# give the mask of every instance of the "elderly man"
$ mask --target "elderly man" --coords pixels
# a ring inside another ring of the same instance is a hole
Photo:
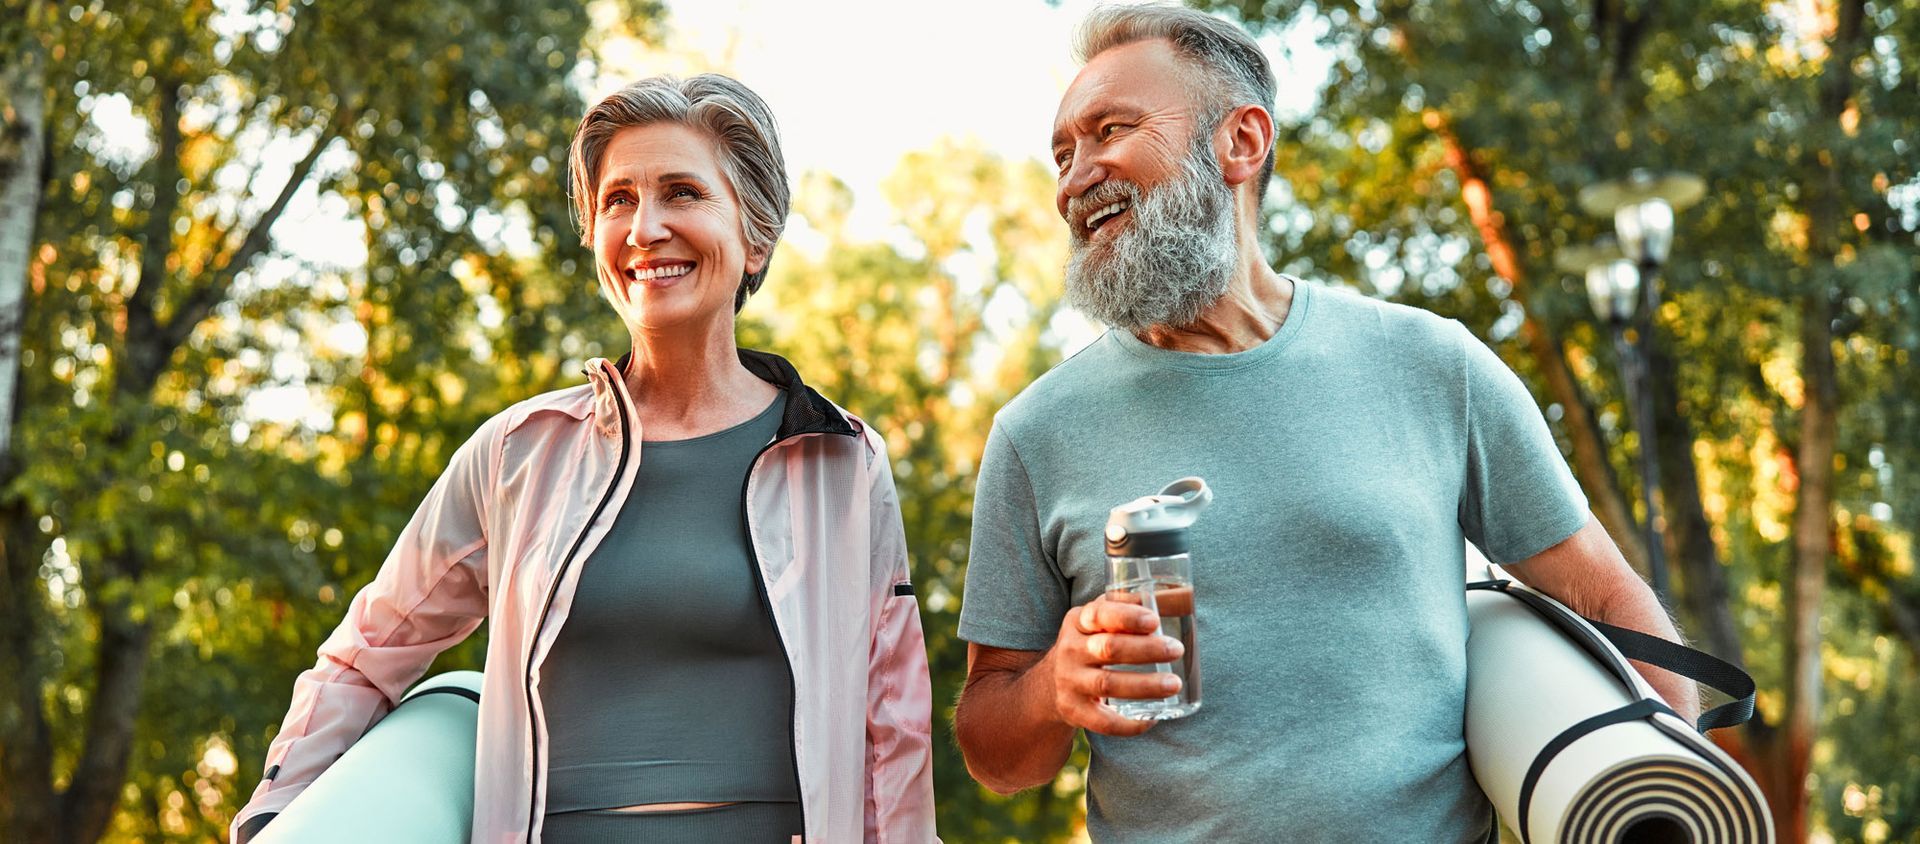
[[[1275,274],[1260,249],[1262,192],[1272,170],[1274,77],[1254,40],[1233,24],[1177,7],[1102,8],[1084,24],[1079,52],[1085,66],[1063,97],[1053,131],[1060,211],[1072,232],[1067,301],[1113,329],[1040,379],[998,414],[981,464],[960,636],[970,641],[968,678],[955,721],[970,773],[1002,794],[1053,781],[1081,728],[1090,736],[1089,827],[1096,841],[1470,841],[1486,836],[1491,813],[1467,766],[1463,735],[1466,621],[1462,588],[1464,538],[1520,578],[1594,618],[1676,639],[1664,611],[1593,520],[1524,385],[1459,323]],[[1206,478],[1217,498],[1192,531],[1204,706],[1192,717],[1157,723],[1122,719],[1102,698],[1163,698],[1178,685],[1173,674],[1117,671],[1111,665],[1165,663],[1181,652],[1144,607],[1100,599],[1106,578],[1102,533],[1108,509],[1191,473]],[[1651,671],[1653,683],[1689,718],[1698,710],[1690,683]]]

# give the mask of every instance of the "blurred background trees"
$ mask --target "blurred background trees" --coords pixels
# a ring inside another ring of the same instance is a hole
[[[584,358],[621,353],[625,336],[597,297],[560,185],[567,141],[606,39],[659,43],[664,10],[650,2],[53,2],[0,0],[0,834],[8,842],[217,838],[251,789],[296,672],[303,668],[451,453],[482,419],[518,398],[577,382]],[[1601,520],[1640,564],[1637,443],[1608,335],[1555,255],[1610,228],[1576,207],[1579,188],[1641,167],[1699,173],[1708,196],[1682,213],[1655,323],[1662,526],[1682,622],[1700,646],[1745,663],[1763,687],[1756,725],[1723,739],[1768,787],[1786,840],[1920,841],[1920,590],[1912,566],[1920,514],[1920,298],[1920,17],[1883,0],[1657,3],[1650,0],[1350,2],[1203,2],[1263,33],[1308,33],[1327,51],[1333,70],[1312,108],[1283,122],[1269,249],[1279,269],[1429,308],[1469,324],[1532,384]],[[881,239],[849,227],[850,190],[830,173],[797,174],[794,223],[741,327],[742,343],[786,354],[821,390],[876,424],[892,446],[934,670],[941,831],[948,841],[1061,841],[1079,832],[1080,771],[1064,771],[1055,786],[1001,799],[969,781],[946,727],[965,667],[956,637],[975,467],[992,412],[1088,333],[1058,302],[1066,245],[1045,167],[954,140],[902,158],[883,190],[896,225]],[[354,222],[337,230],[289,232],[288,209],[317,207]],[[476,636],[437,667],[477,667],[485,637]]]

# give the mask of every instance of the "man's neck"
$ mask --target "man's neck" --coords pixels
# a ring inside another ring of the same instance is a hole
[[[1257,247],[1249,248],[1243,245],[1239,267],[1222,297],[1207,308],[1193,324],[1180,327],[1154,326],[1136,334],[1144,343],[1173,351],[1209,354],[1226,354],[1249,350],[1263,344],[1277,333],[1289,315],[1295,292],[1293,282],[1273,271]]]

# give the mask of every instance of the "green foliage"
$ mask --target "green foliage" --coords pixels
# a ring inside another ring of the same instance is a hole
[[[127,621],[152,627],[125,786],[109,835],[119,838],[213,839],[252,788],[293,677],[368,577],[454,448],[487,416],[510,401],[566,382],[616,324],[602,313],[568,217],[561,175],[596,37],[617,33],[647,37],[660,9],[644,0],[597,4],[591,11],[574,2],[177,2],[31,5],[42,26],[11,34],[46,53],[51,175],[38,212],[15,450],[23,465],[5,492],[26,514],[5,530],[37,537],[49,592],[32,631],[34,680],[42,684],[53,755],[48,786],[67,788],[92,741],[103,624]],[[294,237],[286,201],[359,222],[329,241]],[[29,795],[26,743],[7,741],[11,795]],[[473,665],[484,642],[476,640],[446,659]]]

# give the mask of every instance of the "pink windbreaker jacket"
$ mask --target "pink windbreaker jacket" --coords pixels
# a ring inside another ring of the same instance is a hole
[[[265,777],[231,826],[235,838],[285,807],[387,712],[439,653],[491,620],[479,713],[473,842],[537,842],[544,812],[547,736],[538,691],[542,661],[566,620],[583,564],[619,514],[643,458],[638,418],[619,373],[625,366],[596,358],[585,367],[590,384],[537,396],[491,418],[458,450],[409,523],[374,580],[354,597],[342,623],[320,647],[317,665],[298,676],[288,714],[267,753]],[[778,434],[750,466],[742,505],[762,591],[790,665],[794,684],[793,740],[806,839],[817,842],[923,842],[935,840],[931,768],[931,691],[918,607],[910,584],[902,525],[886,448],[877,433],[806,386],[784,358],[743,349],[742,364],[789,396]]]

